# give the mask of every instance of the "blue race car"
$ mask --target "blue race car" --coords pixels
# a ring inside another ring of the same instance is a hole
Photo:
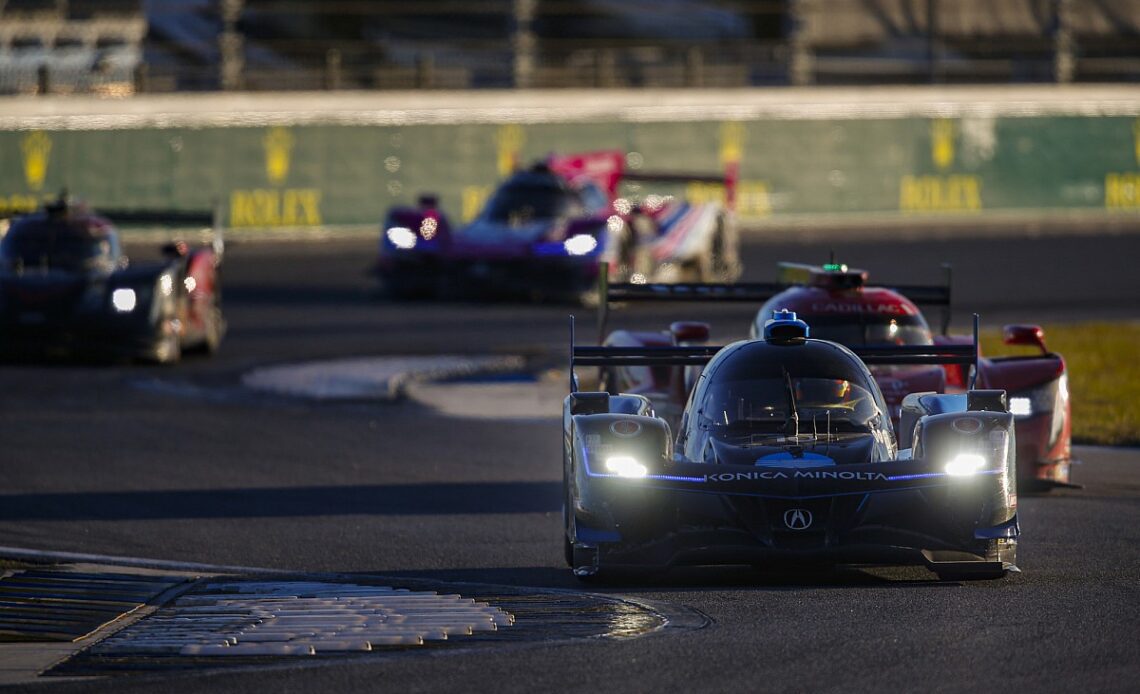
[[[657,570],[684,564],[741,564],[763,566],[778,562],[925,565],[943,579],[996,578],[1015,568],[1018,527],[1014,424],[1002,391],[970,390],[962,394],[912,393],[904,401],[897,436],[883,396],[866,364],[901,363],[970,363],[977,359],[976,345],[876,347],[863,356],[839,344],[810,338],[808,326],[789,312],[780,312],[764,326],[763,338],[717,347],[572,347],[574,365],[610,367],[636,365],[670,368],[702,367],[675,434],[646,396],[603,392],[571,392],[564,404],[565,549],[567,561],[577,576],[590,580],[621,570]]]
[[[740,273],[735,222],[729,207],[716,203],[693,204],[666,196],[647,196],[639,205],[616,194],[620,180],[682,182],[707,180],[725,184],[730,201],[733,177],[624,172],[624,153],[607,151],[562,157],[553,156],[527,170],[517,171],[503,182],[474,221],[455,230],[433,196],[422,196],[417,207],[398,207],[390,210],[385,220],[376,270],[386,290],[395,297],[447,295],[462,298],[487,295],[536,296],[589,300],[603,267],[609,280],[628,282],[697,280],[704,281],[734,281]]]

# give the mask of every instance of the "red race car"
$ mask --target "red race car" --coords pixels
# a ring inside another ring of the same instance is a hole
[[[763,302],[750,329],[751,337],[763,334],[763,325],[780,309],[793,311],[811,326],[811,337],[837,342],[867,354],[878,346],[895,354],[898,346],[944,346],[972,343],[971,337],[949,335],[950,277],[940,286],[867,286],[867,272],[838,264],[819,266],[781,263],[778,283],[640,285],[610,284],[600,305],[604,327],[609,303],[635,301],[714,301]],[[1006,325],[1002,334],[1006,344],[1037,348],[1039,355],[980,358],[972,368],[950,363],[936,366],[894,362],[872,368],[897,428],[904,397],[915,392],[963,392],[970,387],[1005,390],[1015,422],[1019,483],[1022,489],[1045,489],[1070,485],[1071,447],[1071,420],[1066,368],[1063,356],[1047,350],[1042,329],[1034,325]],[[612,392],[640,393],[651,396],[664,416],[682,411],[696,373],[693,368],[630,366],[603,371],[603,388]],[[636,346],[702,344],[708,337],[708,325],[701,323],[675,322],[667,333],[616,331],[605,337],[606,346]],[[934,332],[917,306],[921,304],[943,307],[940,333]]]

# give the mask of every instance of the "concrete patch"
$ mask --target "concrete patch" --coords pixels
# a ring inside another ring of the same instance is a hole
[[[475,357],[451,355],[432,356],[401,356],[365,357],[282,365],[258,368],[246,373],[241,380],[245,387],[256,391],[320,401],[357,400],[392,400],[401,396],[406,386],[412,381],[451,378],[484,372],[498,372],[523,369],[524,363],[522,357],[500,356]]]
[[[411,398],[449,416],[486,420],[511,421],[527,421],[557,419],[561,416],[562,403],[568,392],[567,382],[563,379],[544,378],[533,382],[419,382],[408,385],[407,394]]]

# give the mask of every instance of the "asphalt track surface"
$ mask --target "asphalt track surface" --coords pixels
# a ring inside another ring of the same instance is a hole
[[[0,365],[0,545],[300,571],[360,573],[525,586],[578,588],[561,558],[559,422],[552,420],[492,423],[444,416],[414,402],[327,404],[240,397],[239,376],[253,366],[338,356],[453,353],[546,355],[552,365],[564,357],[568,313],[591,325],[591,311],[554,305],[389,303],[374,296],[364,271],[373,243],[346,241],[328,244],[233,244],[225,261],[226,305],[232,332],[214,359],[190,358],[178,367],[30,364]],[[354,659],[310,668],[124,677],[108,681],[50,681],[29,688],[56,691],[918,691],[1135,691],[1140,671],[1140,453],[1086,448],[1073,478],[1086,488],[1022,499],[1021,574],[995,582],[939,583],[922,569],[847,570],[826,574],[697,569],[674,572],[662,580],[599,589],[689,607],[709,616],[710,626],[621,641],[602,640],[380,659]],[[749,279],[772,279],[776,260],[822,261],[829,252],[882,278],[911,283],[937,279],[939,262],[954,262],[956,298],[964,313],[979,309],[988,325],[1010,320],[1138,319],[1140,236],[1059,236],[1034,239],[957,239],[901,243],[858,241],[812,244],[749,241],[744,252]],[[696,311],[677,306],[618,312],[613,324],[655,326]],[[707,309],[717,338],[741,335],[751,316],[747,306]],[[188,396],[141,386],[156,381],[194,386]]]

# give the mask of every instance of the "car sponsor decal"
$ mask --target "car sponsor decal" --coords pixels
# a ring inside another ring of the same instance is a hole
[[[973,435],[978,433],[982,429],[983,425],[979,419],[973,417],[959,418],[952,422],[951,426],[957,432],[968,435]]]
[[[708,482],[724,482],[793,479],[826,480],[859,481],[888,481],[892,478],[880,472],[813,470],[782,471],[778,470],[750,470],[707,474],[703,478]]]
[[[636,436],[641,432],[642,428],[641,424],[635,421],[629,420],[619,420],[610,425],[611,432],[620,437],[627,438]]]
[[[806,530],[812,525],[813,519],[813,515],[809,510],[800,508],[793,508],[786,511],[783,515],[783,520],[786,527],[792,530]]]
[[[906,304],[881,302],[876,303],[866,302],[847,302],[829,301],[827,302],[812,302],[811,307],[811,313],[824,314],[849,314],[864,313],[894,315],[913,315],[914,311]]]

